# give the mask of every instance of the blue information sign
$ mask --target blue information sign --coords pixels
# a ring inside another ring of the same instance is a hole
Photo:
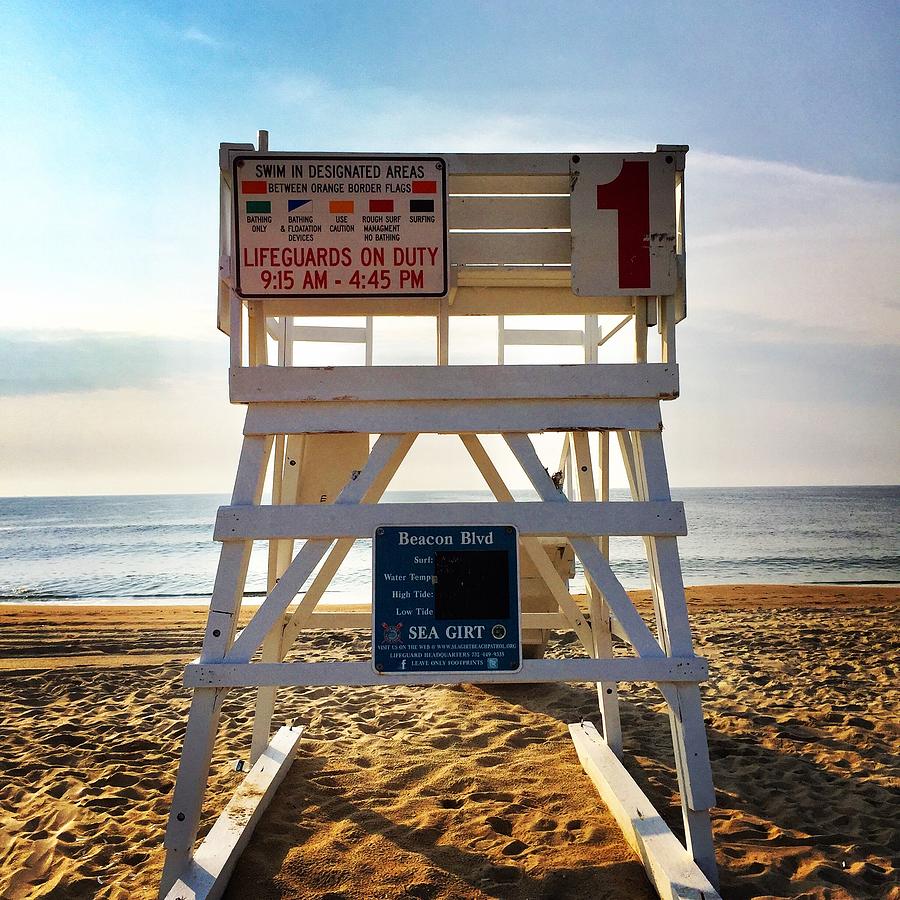
[[[386,526],[376,529],[373,551],[373,666],[378,673],[392,673],[518,671],[521,667],[521,640],[518,583],[517,531],[513,526]]]

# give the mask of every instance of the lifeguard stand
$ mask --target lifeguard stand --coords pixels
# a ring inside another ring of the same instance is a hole
[[[286,686],[543,682],[596,682],[603,735],[587,722],[570,725],[576,752],[663,897],[716,897],[717,872],[708,811],[715,803],[699,690],[707,664],[694,655],[676,540],[686,529],[683,506],[671,500],[661,432],[660,402],[679,396],[675,324],[685,316],[683,177],[686,146],[658,146],[655,152],[626,154],[445,154],[425,157],[272,153],[262,131],[258,145],[222,144],[219,327],[231,337],[230,401],[248,406],[232,504],[219,510],[214,536],[222,545],[201,656],[186,669],[185,683],[194,691],[168,826],[161,897],[218,897],[253,828],[296,753],[301,730],[285,726],[271,736],[277,688]],[[523,606],[520,625],[540,642],[551,629],[575,630],[588,659],[522,659],[520,671],[385,673],[362,661],[283,661],[299,633],[309,627],[372,628],[371,610],[331,613],[316,606],[355,541],[390,526],[472,525],[517,527],[524,571],[554,608]],[[617,683],[654,682],[668,705],[685,832],[681,845],[623,767]],[[489,503],[378,503],[418,434],[457,434],[497,501]],[[223,697],[236,686],[258,689],[249,774],[199,849],[194,846]],[[435,366],[372,366],[373,316],[430,316],[435,320]],[[645,542],[655,621],[654,634],[609,567],[609,536],[641,536]],[[498,317],[498,365],[449,365],[449,319],[460,316]],[[293,365],[297,340],[351,341],[365,346],[364,365],[316,368]],[[244,629],[236,630],[253,541],[269,541],[269,592]],[[583,346],[585,362],[573,365],[502,365],[506,345],[523,344]],[[541,499],[517,503],[481,437],[500,434]],[[504,317],[521,315],[584,316],[583,329],[508,329]],[[610,435],[615,433],[632,493],[630,503],[609,500]],[[564,434],[560,473],[550,476],[530,437],[547,430]],[[633,363],[598,363],[598,351],[614,334],[633,328]],[[580,558],[586,576],[587,610],[568,591],[569,552]],[[362,326],[313,325],[309,317],[361,317]],[[648,330],[656,324],[660,337],[659,362],[648,362]],[[260,504],[270,460],[273,473],[271,505]],[[393,235],[380,245],[364,233]]]

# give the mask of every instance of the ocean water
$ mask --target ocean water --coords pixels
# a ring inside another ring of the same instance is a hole
[[[217,506],[229,502],[223,495],[158,495],[74,497],[0,498],[0,601],[88,600],[158,602],[201,602],[209,597],[220,547],[211,538]],[[725,488],[672,490],[675,498],[685,503],[690,535],[679,540],[685,584],[736,583],[900,583],[900,486],[866,487]],[[369,541],[359,541],[324,599],[333,602],[362,601],[371,594]],[[648,587],[642,541],[631,537],[611,540],[611,566],[627,588]],[[487,500],[491,496],[482,492],[392,492],[385,499],[393,502]],[[253,555],[247,593],[262,594],[265,584],[266,547],[261,543]],[[629,499],[625,491],[612,491],[612,499]],[[580,569],[572,587],[584,587]],[[534,497],[523,491],[516,499]]]

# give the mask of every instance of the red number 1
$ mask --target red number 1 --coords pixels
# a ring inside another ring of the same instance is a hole
[[[618,215],[618,260],[620,288],[649,288],[651,283],[649,240],[650,224],[649,195],[649,163],[645,161],[624,161],[620,172],[614,180],[606,184],[597,186],[597,210],[616,210]]]

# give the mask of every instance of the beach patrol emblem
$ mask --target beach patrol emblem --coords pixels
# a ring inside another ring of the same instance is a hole
[[[393,644],[403,644],[402,633],[402,622],[395,625],[390,625],[386,623],[382,623],[383,633],[383,638],[386,643]]]

